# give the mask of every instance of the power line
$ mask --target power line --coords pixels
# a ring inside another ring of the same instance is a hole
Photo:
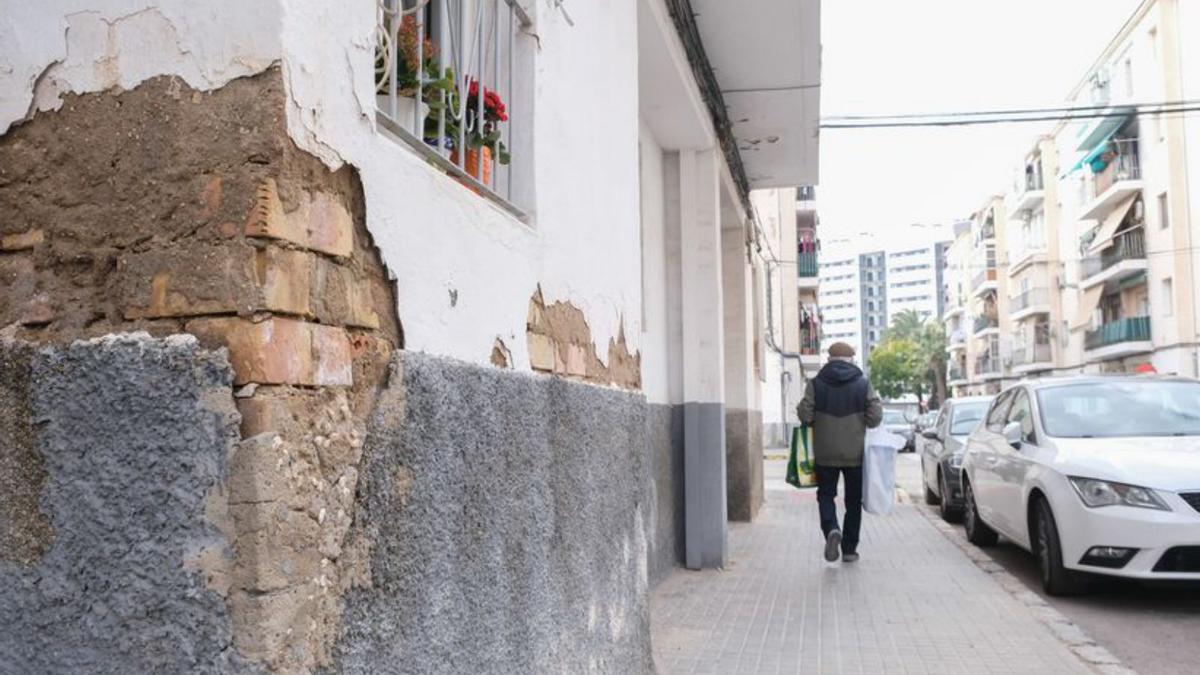
[[[862,120],[909,119],[915,118],[938,117],[996,116],[1030,114],[1043,114],[1055,112],[1084,112],[1091,111],[1102,112],[1114,108],[1121,108],[1176,107],[1200,105],[1200,99],[1186,99],[1188,100],[1139,103],[1130,103],[1117,105],[1110,103],[1100,105],[1004,109],[981,111],[965,111],[930,113],[909,113],[878,115],[836,115],[825,117],[822,121]]]
[[[870,129],[893,128],[946,127],[1044,122],[1053,122],[1113,118],[1152,116],[1170,117],[1187,115],[1200,111],[1200,105],[1191,105],[1184,107],[1167,107],[1119,111],[1107,109],[1103,112],[1075,114],[1052,114],[1028,116],[960,117],[940,118],[931,114],[928,119],[885,116],[848,122],[832,122],[822,121],[819,126],[823,129]]]

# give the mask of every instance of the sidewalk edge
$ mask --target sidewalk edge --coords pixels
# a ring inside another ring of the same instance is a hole
[[[933,514],[929,508],[914,504],[917,511],[936,529],[956,546],[980,569],[991,576],[1000,586],[1025,607],[1082,661],[1103,675],[1137,675],[1136,671],[1122,663],[1120,659],[1095,641],[1080,627],[1029,589],[1018,579],[1007,571],[982,549],[972,545],[959,535],[955,527]]]

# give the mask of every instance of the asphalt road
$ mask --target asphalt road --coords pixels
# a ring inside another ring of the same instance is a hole
[[[1119,658],[1129,667],[1144,675],[1171,675],[1200,672],[1200,588],[1175,585],[1158,587],[1114,580],[1098,581],[1085,595],[1071,598],[1050,598],[1042,592],[1036,560],[1029,553],[1002,539],[999,545],[987,551],[994,560]],[[897,483],[918,505],[923,501],[918,454],[901,454],[897,463]]]

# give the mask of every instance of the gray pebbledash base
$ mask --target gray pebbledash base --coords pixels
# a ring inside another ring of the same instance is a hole
[[[383,392],[365,451],[357,521],[372,542],[370,587],[348,591],[333,671],[351,673],[652,672],[648,619],[647,408],[643,396],[542,376],[525,375],[407,352],[401,355],[403,387]]]
[[[157,340],[143,334],[108,338],[56,349],[0,344],[0,427],[9,430],[36,425],[36,435],[0,433],[0,464],[24,456],[18,481],[44,475],[44,484],[19,486],[40,495],[36,510],[14,502],[11,489],[0,499],[0,628],[0,673],[137,673],[255,672],[236,656],[224,599],[180,563],[207,548],[221,552],[225,540],[204,519],[206,497],[225,477],[227,456],[237,439],[237,417],[230,394],[231,374],[224,356],[200,350],[190,336]],[[25,520],[44,517],[50,525],[44,551],[23,562],[11,560],[10,538]]]
[[[650,511],[649,516],[649,570],[651,587],[655,586],[667,577],[673,569],[684,565],[684,485],[683,406],[652,404],[647,406],[647,461],[652,470],[651,479],[648,483]]]

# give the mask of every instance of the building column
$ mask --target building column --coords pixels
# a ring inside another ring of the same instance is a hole
[[[700,151],[682,150],[678,153],[678,216],[681,256],[680,261],[682,320],[682,367],[684,415],[685,542],[686,566],[691,569],[723,567],[728,559],[727,541],[724,394],[724,351],[719,179],[719,156],[714,148]]]
[[[734,521],[752,521],[763,499],[762,451],[762,419],[759,381],[755,371],[758,359],[753,312],[755,300],[751,267],[747,259],[746,228],[735,201],[726,199],[721,223],[724,332],[724,354],[727,503],[728,519]]]

